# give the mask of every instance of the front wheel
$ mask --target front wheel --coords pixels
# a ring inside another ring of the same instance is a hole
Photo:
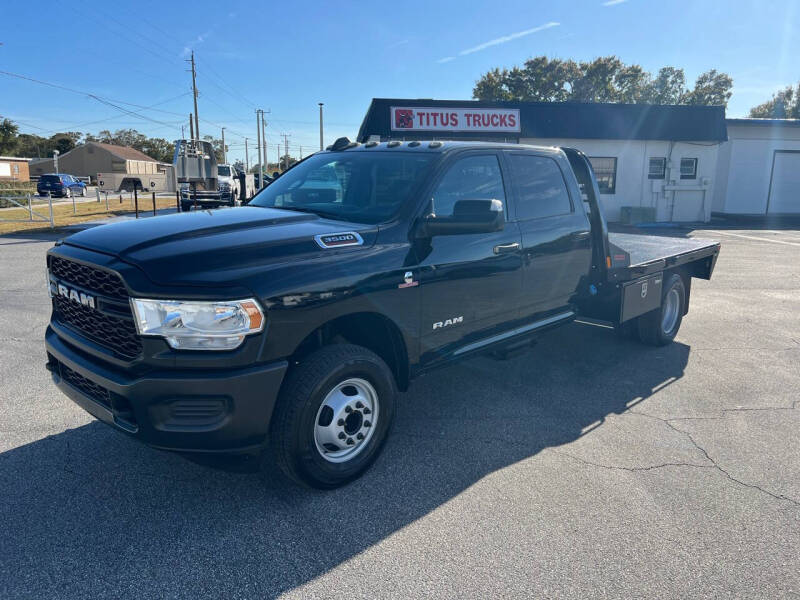
[[[85,197],[87,196],[87,192],[86,187],[82,187],[81,190],[81,197]]]
[[[72,194],[70,189],[69,188],[65,188],[64,195],[65,198],[70,198]]]
[[[638,318],[638,331],[640,339],[645,344],[656,346],[663,346],[672,342],[680,327],[685,310],[686,294],[684,282],[680,275],[674,273],[664,276],[665,281],[662,290],[662,302],[659,308],[643,315]]]
[[[270,441],[272,452],[278,465],[289,478],[306,486],[323,489],[338,487],[358,477],[374,462],[381,450],[393,420],[396,391],[394,377],[384,361],[368,349],[350,344],[335,344],[318,350],[302,361],[287,377],[273,415],[270,431]]]

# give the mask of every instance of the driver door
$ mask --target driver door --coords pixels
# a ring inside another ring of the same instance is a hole
[[[448,356],[466,344],[483,339],[517,318],[522,286],[522,267],[521,236],[516,221],[509,221],[506,200],[510,193],[505,182],[500,155],[492,150],[457,155],[435,184],[425,215],[450,216],[457,200],[496,199],[501,201],[505,208],[506,222],[503,230],[491,233],[483,233],[434,236],[421,252],[418,274],[422,299],[421,321],[421,358],[424,363]]]

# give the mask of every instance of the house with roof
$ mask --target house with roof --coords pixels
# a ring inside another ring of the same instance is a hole
[[[138,150],[130,147],[97,142],[86,142],[59,156],[58,157],[58,172],[84,177],[90,177],[101,189],[109,191],[132,190],[134,186],[141,190],[162,191],[175,191],[174,171],[171,164],[159,162]],[[35,159],[30,163],[30,174],[34,177],[47,173],[56,173],[56,166],[53,158]]]

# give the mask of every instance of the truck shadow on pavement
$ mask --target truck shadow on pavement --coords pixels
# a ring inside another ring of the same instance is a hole
[[[142,446],[96,421],[0,454],[0,596],[123,597],[273,596],[311,581],[380,542],[454,498],[481,479],[501,469],[536,456],[543,449],[562,446],[590,433],[609,415],[622,413],[659,387],[683,376],[690,349],[679,342],[660,349],[616,339],[609,329],[575,324],[552,332],[530,352],[502,363],[481,357],[440,370],[415,382],[400,399],[394,432],[377,464],[360,480],[333,492],[315,492],[294,487],[273,470],[253,475],[213,469]]]

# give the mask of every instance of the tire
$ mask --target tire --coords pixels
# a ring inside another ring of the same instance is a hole
[[[81,197],[86,197],[87,195],[86,187],[82,187],[81,190]]]
[[[270,446],[276,462],[282,471],[293,481],[312,488],[333,489],[358,478],[377,458],[385,442],[394,416],[396,387],[392,372],[381,358],[366,348],[348,344],[333,344],[316,351],[290,372],[282,388],[270,425]]]
[[[71,198],[72,194],[70,189],[66,187],[63,193],[64,198]]]
[[[192,206],[192,202],[181,202],[181,212],[187,212],[191,211]]]
[[[656,346],[665,346],[673,341],[680,327],[685,310],[686,294],[684,282],[680,275],[674,273],[664,276],[665,281],[662,290],[662,302],[659,308],[643,315],[638,318],[638,331],[640,340],[646,344]]]

